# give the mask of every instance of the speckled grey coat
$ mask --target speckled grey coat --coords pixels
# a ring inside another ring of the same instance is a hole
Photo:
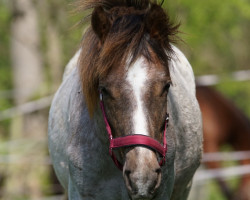
[[[78,200],[82,199],[91,200],[127,200],[129,199],[123,179],[122,172],[117,169],[108,153],[108,138],[100,109],[94,114],[93,120],[89,117],[83,96],[77,68],[78,52],[68,65],[65,72],[63,81],[55,96],[51,106],[49,120],[49,149],[54,168],[61,183],[67,192],[70,200]],[[155,200],[183,200],[187,199],[194,173],[199,165],[202,153],[202,124],[200,110],[195,95],[195,85],[193,72],[191,67],[184,55],[175,47],[173,47],[175,54],[169,64],[170,72],[173,85],[171,87],[168,96],[168,109],[170,116],[169,126],[167,132],[168,149],[166,165],[162,169],[162,181],[160,189],[160,193]]]

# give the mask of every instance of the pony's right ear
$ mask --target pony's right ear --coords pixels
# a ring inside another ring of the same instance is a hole
[[[109,20],[108,15],[105,11],[101,6],[95,8],[92,14],[91,23],[93,29],[95,33],[99,38],[102,44],[104,42],[108,33],[110,29],[111,24]]]

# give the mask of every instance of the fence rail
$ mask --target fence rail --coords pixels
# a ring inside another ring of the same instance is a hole
[[[30,113],[46,108],[50,106],[53,96],[52,94],[51,96],[49,96],[42,98],[38,100],[32,101],[18,106],[2,111],[1,110],[0,117],[0,121],[7,120],[5,119],[10,119],[17,116],[26,114]]]
[[[196,83],[199,85],[206,86],[210,86],[215,85],[222,81],[224,79],[219,76],[219,75],[212,74],[210,75],[205,75],[196,77]],[[250,70],[240,70],[242,71],[237,71],[233,72],[227,76],[234,81],[245,81],[250,80]]]
[[[195,175],[194,178],[194,184],[196,181],[196,183],[205,181],[217,178],[227,179],[232,177],[237,176],[250,175],[250,165],[243,165],[239,166],[236,166],[223,168],[215,169],[206,169],[198,170]]]
[[[234,152],[223,152],[209,153],[205,153],[203,156],[202,162],[206,162],[221,161],[237,161],[241,160],[250,159],[250,151],[238,151]]]
[[[216,178],[221,178],[225,179],[236,176],[250,175],[250,165],[241,165],[239,166],[234,166],[216,169],[199,169],[196,173],[194,178],[194,182],[200,182],[210,180]],[[51,165],[51,161],[49,157],[47,156],[39,156],[33,155],[18,154],[14,155],[0,155],[0,164],[29,164],[33,163],[46,165]],[[237,161],[249,159],[250,161],[250,151],[240,151],[238,152],[223,152],[209,153],[205,153],[202,160],[202,163],[214,161]]]

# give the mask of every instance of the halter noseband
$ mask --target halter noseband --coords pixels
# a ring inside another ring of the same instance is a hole
[[[148,136],[135,134],[136,135],[129,135],[121,137],[115,138],[113,138],[110,126],[107,119],[104,107],[104,101],[103,103],[102,93],[100,93],[100,105],[106,127],[107,133],[108,131],[110,145],[109,146],[109,153],[114,162],[117,167],[121,170],[123,169],[123,165],[118,161],[114,153],[113,154],[113,149],[116,149],[121,147],[136,146],[145,146],[156,151],[160,154],[162,158],[159,162],[159,165],[162,166],[165,164],[166,158],[167,146],[166,133],[166,129],[168,125],[169,118],[169,114],[167,112],[166,116],[164,129],[163,138],[163,144],[162,146],[159,142],[152,138]]]

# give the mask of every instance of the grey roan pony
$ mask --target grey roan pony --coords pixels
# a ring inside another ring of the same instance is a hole
[[[82,42],[81,48],[68,65],[64,75],[64,79],[52,102],[49,119],[49,149],[55,171],[60,182],[67,192],[70,200],[129,200],[182,200],[187,199],[192,182],[192,178],[200,162],[202,151],[202,127],[200,110],[195,95],[195,86],[192,68],[183,54],[170,43],[176,41],[175,35],[178,31],[178,26],[171,23],[168,16],[156,1],[142,0],[85,0],[79,5],[82,10],[92,9],[91,25],[85,33]],[[169,125],[166,118],[169,112]]]

